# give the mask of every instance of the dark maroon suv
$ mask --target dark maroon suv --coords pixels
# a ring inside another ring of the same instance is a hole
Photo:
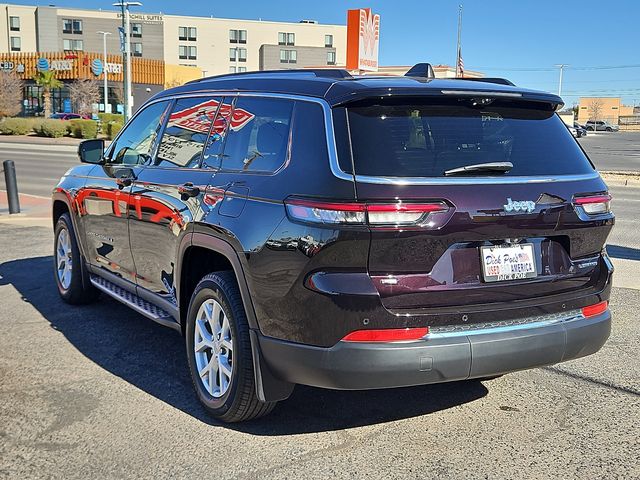
[[[142,106],[107,149],[101,140],[88,140],[78,147],[82,164],[63,176],[53,194],[56,281],[62,298],[71,303],[87,303],[103,292],[183,334],[195,390],[206,410],[224,421],[240,421],[265,415],[298,384],[338,389],[374,389],[483,378],[578,358],[598,351],[609,336],[611,321],[608,305],[613,267],[603,248],[614,221],[606,185],[556,113],[563,101],[555,95],[518,88],[498,78],[484,81],[432,79],[425,64],[403,77],[354,77],[341,70],[261,72],[206,78],[160,93]]]

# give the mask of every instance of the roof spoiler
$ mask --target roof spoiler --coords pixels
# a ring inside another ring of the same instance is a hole
[[[411,68],[405,75],[411,77],[419,77],[423,78],[434,79],[435,77],[434,71],[430,63],[418,63]]]
[[[473,77],[464,77],[462,78],[455,78],[458,80],[474,81],[478,82],[498,84],[502,85],[515,86],[515,84],[509,80],[504,78],[494,77],[477,77],[479,78]]]

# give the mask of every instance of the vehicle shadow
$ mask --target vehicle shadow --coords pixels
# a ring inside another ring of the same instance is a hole
[[[76,307],[65,304],[59,298],[53,277],[51,256],[11,260],[0,265],[0,285],[12,285],[21,295],[23,300],[29,303],[82,354],[106,370],[153,396],[208,424],[223,425],[207,415],[197,400],[191,384],[183,340],[179,333],[154,323],[104,295],[94,304]],[[489,392],[479,380],[436,385],[369,391],[335,391],[299,386],[288,400],[280,404],[268,417],[255,421],[224,426],[235,430],[258,435],[271,436],[328,431],[382,423],[429,414],[482,398]]]
[[[613,258],[633,260],[640,260],[640,249],[622,246],[609,244],[606,246],[606,250],[609,256]]]

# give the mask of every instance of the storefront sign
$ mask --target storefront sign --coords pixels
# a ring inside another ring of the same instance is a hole
[[[148,24],[163,24],[163,16],[158,14],[142,14],[130,13],[130,20],[136,22],[140,22]],[[122,13],[118,13],[117,16],[118,18],[122,18]]]
[[[73,60],[69,59],[61,60],[54,60],[50,61],[45,58],[39,58],[37,61],[37,71],[47,71],[51,70],[60,71],[69,71],[73,70]]]
[[[348,10],[347,27],[347,59],[346,66],[348,70],[378,71],[378,66],[379,36],[380,30],[380,15],[371,13],[371,9],[358,9],[354,10]]]
[[[10,61],[6,61],[4,62],[0,62],[0,70],[8,72],[16,70],[14,71],[17,73],[24,73],[24,68],[25,70],[24,64],[15,64],[14,62]]]

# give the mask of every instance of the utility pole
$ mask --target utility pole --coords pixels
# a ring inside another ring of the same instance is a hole
[[[111,35],[111,32],[99,31],[96,33],[103,35],[103,68],[104,82],[103,86],[104,90],[104,113],[111,113],[107,112],[108,98],[108,81],[107,74],[108,76],[107,67],[107,50],[106,41],[107,35]]]
[[[132,111],[131,76],[131,64],[130,21],[130,16],[129,7],[134,6],[142,6],[142,2],[134,1],[130,2],[126,1],[122,1],[113,4],[113,6],[121,7],[123,19],[123,27],[125,38],[124,61],[124,94],[125,98],[124,111],[124,117],[125,123],[131,117]]]
[[[562,90],[563,72],[564,68],[570,66],[567,64],[557,64],[553,66],[560,68],[559,69],[559,79],[558,96],[561,96]]]
[[[462,77],[462,71],[461,67],[462,63],[461,56],[461,39],[462,17],[462,12],[463,8],[461,4],[459,7],[458,26],[457,43],[456,66],[456,75],[455,73],[456,78]]]

